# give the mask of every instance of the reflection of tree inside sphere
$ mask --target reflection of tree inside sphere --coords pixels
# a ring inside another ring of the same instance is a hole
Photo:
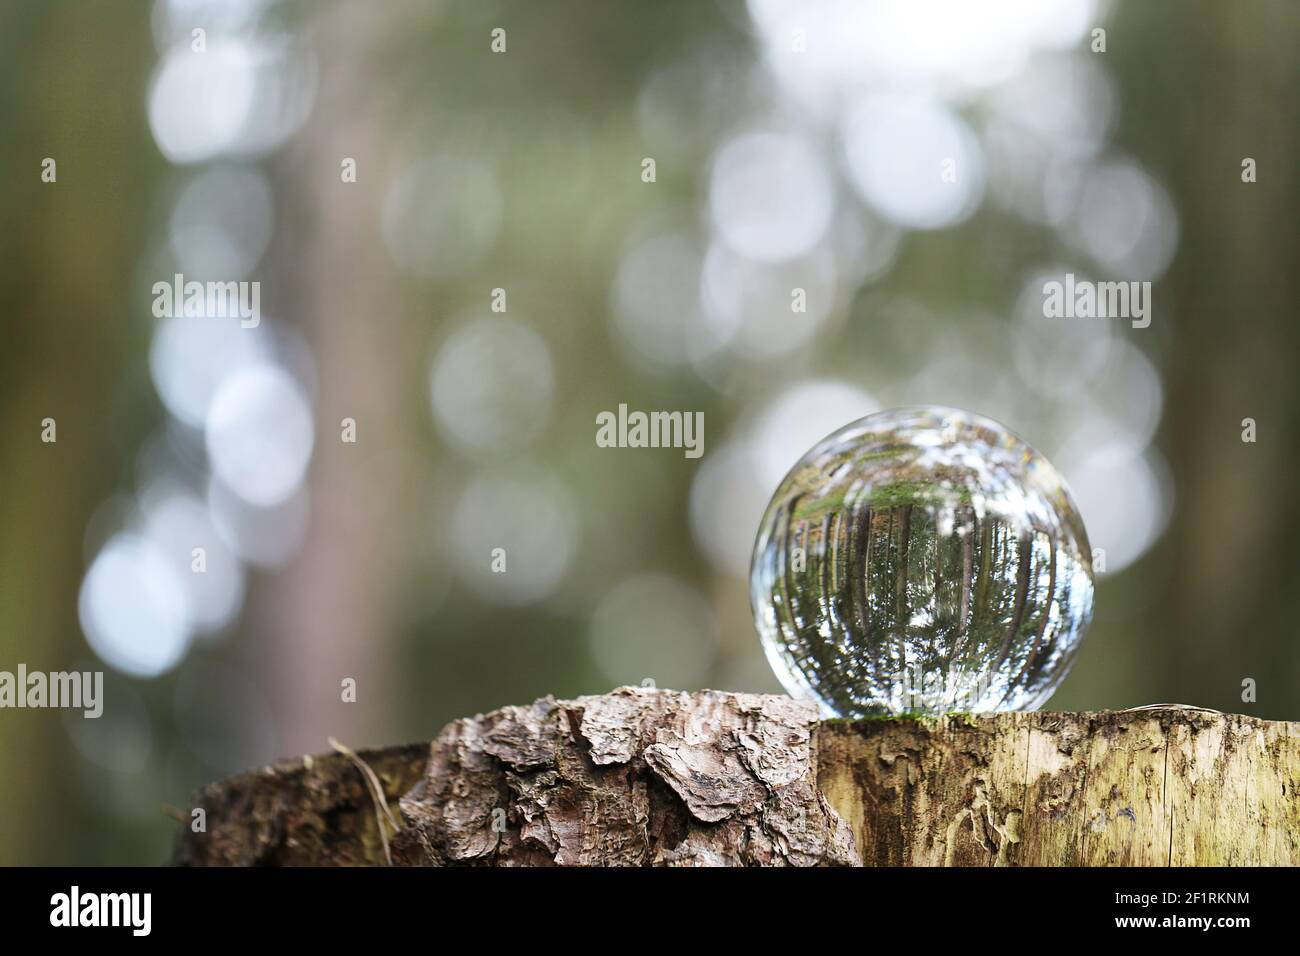
[[[751,600],[766,654],[781,681],[793,695],[815,699],[829,716],[860,716],[909,712],[1032,710],[1041,705],[1063,680],[1092,615],[1093,587],[1090,547],[1082,521],[1059,474],[1042,456],[999,424],[974,414],[938,407],[911,407],[870,415],[826,437],[799,460],[772,497],[757,537],[751,576]]]

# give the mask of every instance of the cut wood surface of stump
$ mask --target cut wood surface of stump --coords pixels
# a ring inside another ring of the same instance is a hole
[[[175,861],[189,865],[959,865],[1292,865],[1300,861],[1300,725],[1175,706],[1097,713],[1028,713],[820,721],[814,706],[782,696],[624,688],[603,695],[509,707],[449,724],[432,743],[300,758],[209,785],[195,797],[206,816],[206,832],[181,831]]]

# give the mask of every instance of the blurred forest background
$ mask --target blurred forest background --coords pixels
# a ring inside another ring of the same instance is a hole
[[[99,721],[55,710],[0,711],[0,863],[164,862],[191,791],[210,780],[340,739],[355,747],[430,737],[449,719],[548,694],[577,695],[648,680],[677,689],[780,690],[762,658],[746,598],[748,555],[765,501],[787,468],[817,438],[865,412],[914,401],[954,404],[1001,420],[1045,453],[1070,481],[1095,546],[1107,549],[1094,626],[1051,709],[1101,709],[1174,701],[1273,718],[1300,718],[1297,516],[1297,75],[1300,11],[1292,0],[925,2],[356,2],[15,0],[0,9],[0,670],[104,669],[107,702]],[[1042,279],[1063,274],[1154,282],[1153,323],[1043,318]],[[594,416],[619,407],[705,412],[705,454],[596,447]],[[261,282],[261,321],[154,318],[152,284],[173,276]],[[934,169],[953,157],[958,179],[937,189]],[[207,573],[189,573],[194,546],[206,548]],[[491,573],[491,548],[506,548],[507,573]],[[1258,702],[1241,702],[1242,679],[1258,681]],[[57,420],[57,444],[40,442],[45,417]],[[1258,183],[1242,183],[1243,158],[1257,161]],[[1258,421],[1258,442],[1242,443],[1245,417]],[[57,182],[41,182],[44,158],[57,160]],[[357,702],[340,699],[345,677],[357,680]]]

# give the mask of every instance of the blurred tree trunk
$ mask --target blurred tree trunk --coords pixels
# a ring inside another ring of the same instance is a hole
[[[1158,170],[1178,199],[1180,247],[1169,272],[1158,287],[1153,335],[1163,356],[1165,417],[1160,442],[1175,480],[1169,531],[1145,560],[1141,591],[1113,591],[1112,615],[1129,615],[1115,642],[1150,634],[1147,692],[1237,709],[1243,678],[1254,677],[1260,685],[1256,713],[1281,717],[1294,713],[1294,688],[1300,662],[1287,613],[1300,580],[1293,544],[1300,532],[1300,505],[1291,489],[1300,434],[1300,398],[1293,367],[1300,343],[1294,305],[1300,298],[1300,236],[1294,226],[1300,199],[1295,91],[1300,71],[1294,51],[1300,35],[1294,4],[1256,2],[1243,7],[1201,0],[1190,6],[1166,3],[1118,5],[1113,34],[1132,38],[1106,54],[1121,81],[1124,116],[1118,142]],[[1258,442],[1242,443],[1242,419],[1250,417],[1258,423]],[[1242,182],[1242,161],[1248,156],[1258,162],[1258,182]],[[1227,634],[1252,634],[1250,640],[1224,640]]]
[[[0,349],[0,519],[0,661],[7,670],[23,662],[34,670],[63,670],[86,664],[77,613],[78,592],[85,566],[83,548],[91,515],[117,481],[154,419],[155,406],[141,377],[124,374],[142,363],[151,329],[149,284],[132,281],[145,239],[147,209],[161,163],[145,120],[143,97],[123,98],[122,89],[142,90],[152,59],[148,6],[59,3],[2,5],[0,34],[12,41],[0,63],[0,120],[8,146],[0,156],[0,208],[6,229],[0,230],[0,313],[5,344]],[[0,721],[0,751],[6,762],[0,777],[0,864],[91,860],[77,851],[76,822],[51,792],[72,777],[63,726],[49,711],[8,710]],[[55,419],[55,443],[41,441],[44,418]],[[56,181],[42,182],[42,161],[55,159]]]
[[[412,516],[421,513],[421,502],[408,500],[427,476],[418,449],[423,435],[411,433],[409,324],[428,321],[424,314],[415,315],[371,264],[384,250],[379,215],[396,161],[390,131],[398,126],[386,88],[372,80],[398,20],[387,11],[339,3],[322,11],[313,43],[331,68],[322,71],[316,111],[280,161],[281,228],[286,240],[274,249],[269,272],[283,277],[285,318],[306,338],[316,362],[318,432],[311,477],[312,512],[306,539],[298,555],[271,586],[253,589],[245,625],[262,639],[244,645],[253,666],[261,662],[252,649],[262,644],[272,649],[270,680],[278,696],[277,752],[291,753],[323,746],[322,727],[350,740],[390,739],[403,716],[382,704],[395,699],[397,648],[384,644],[402,633],[399,617]],[[356,703],[345,702],[340,687],[344,678],[356,680]],[[356,182],[345,182],[341,174],[344,157],[356,161]],[[341,441],[343,419],[355,421],[356,443]],[[346,509],[319,505],[347,501]]]

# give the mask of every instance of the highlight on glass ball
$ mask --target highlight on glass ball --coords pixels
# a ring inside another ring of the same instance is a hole
[[[1060,474],[1043,456],[996,421],[955,409],[926,405],[889,410],[855,421],[823,439],[797,462],[775,492],[758,531],[751,572],[751,604],[767,658],[790,695],[816,701],[826,717],[851,717],[1038,709],[1063,681],[1091,619],[1094,589],[1091,552],[1084,524]]]

